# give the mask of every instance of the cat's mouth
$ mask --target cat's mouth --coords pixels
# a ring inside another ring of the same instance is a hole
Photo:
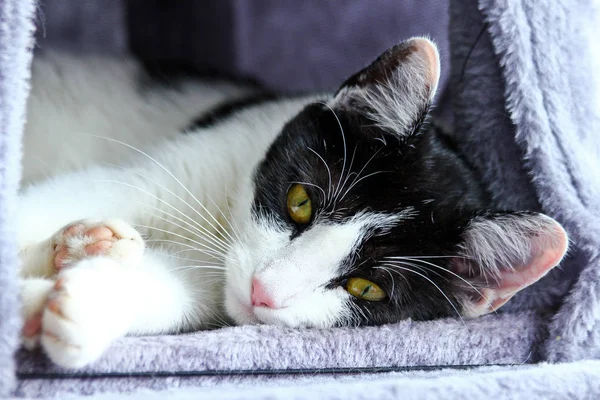
[[[253,305],[247,301],[244,301],[233,294],[227,301],[227,309],[229,316],[239,324],[249,325],[264,324],[294,327],[299,325],[294,323],[293,312],[287,307],[271,308],[264,305]]]

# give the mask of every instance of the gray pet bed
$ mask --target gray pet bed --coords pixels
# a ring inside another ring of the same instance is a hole
[[[319,330],[288,329],[269,326],[238,327],[174,336],[127,338],[120,340],[97,362],[78,372],[65,371],[49,364],[42,354],[18,351],[19,319],[16,269],[17,257],[12,216],[19,178],[20,145],[32,49],[34,17],[40,20],[33,0],[0,0],[0,325],[0,394],[33,397],[77,395],[117,391],[124,397],[235,398],[391,398],[403,394],[406,398],[469,397],[500,397],[515,389],[523,396],[600,397],[600,349],[600,84],[593,72],[600,70],[600,46],[593,42],[600,15],[592,2],[569,0],[549,3],[541,0],[451,0],[449,14],[442,0],[424,7],[422,1],[327,1],[209,1],[203,2],[127,1],[53,1],[42,7],[47,23],[37,33],[41,47],[69,43],[70,49],[119,52],[130,50],[149,59],[185,59],[199,67],[219,68],[229,73],[250,75],[278,89],[327,88],[392,43],[412,34],[432,33],[448,55],[443,58],[454,117],[455,134],[473,164],[478,168],[499,207],[540,210],[559,220],[572,237],[570,257],[543,280],[519,294],[499,313],[465,323],[452,319],[416,323],[409,321],[383,327]],[[542,362],[569,363],[562,365],[522,365]],[[260,384],[269,387],[249,391]],[[148,393],[149,389],[169,392]]]

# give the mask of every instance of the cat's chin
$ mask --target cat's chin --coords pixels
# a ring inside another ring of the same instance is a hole
[[[293,320],[292,314],[286,309],[271,309],[264,307],[257,307],[246,305],[233,296],[229,296],[226,300],[226,307],[228,315],[239,325],[254,325],[261,324],[282,326],[289,327],[299,327],[304,326]]]
[[[229,316],[239,325],[255,325],[259,324],[274,325],[292,327],[296,327],[293,321],[289,321],[289,315],[286,319],[286,313],[283,308],[275,310],[264,307],[256,307],[244,305],[243,303],[234,298],[232,298],[227,300],[227,311]]]

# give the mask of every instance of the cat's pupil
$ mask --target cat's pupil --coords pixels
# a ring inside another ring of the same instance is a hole
[[[306,203],[307,205],[308,199],[306,199],[304,200],[297,205],[298,208],[304,206]]]
[[[367,285],[369,286],[366,286],[361,295],[361,296],[365,296],[371,289],[371,285]]]

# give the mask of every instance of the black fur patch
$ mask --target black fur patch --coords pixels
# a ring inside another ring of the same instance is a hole
[[[364,311],[356,315],[363,324],[383,324],[408,318],[423,320],[455,315],[462,309],[458,299],[471,295],[470,288],[449,272],[449,258],[422,258],[418,261],[408,261],[393,267],[385,265],[389,256],[454,256],[466,226],[473,217],[490,209],[491,202],[478,177],[439,128],[421,123],[411,135],[391,135],[374,126],[371,121],[352,111],[332,110],[319,102],[308,106],[285,126],[259,166],[255,176],[256,189],[254,207],[254,214],[266,214],[291,227],[296,237],[317,221],[342,222],[361,212],[397,214],[413,207],[415,216],[402,221],[386,233],[372,235],[357,249],[357,255],[340,267],[340,278],[330,283],[329,288],[340,285],[351,276],[366,278],[376,283],[389,294],[388,301],[374,302],[355,299],[356,305]],[[286,209],[286,193],[294,182],[305,182],[313,205],[313,220],[306,226],[296,226],[288,216]],[[336,201],[327,201],[330,182],[338,193]]]
[[[199,116],[182,131],[185,133],[189,133],[199,129],[207,128],[214,125],[220,121],[224,120],[236,113],[253,106],[261,104],[265,102],[273,101],[279,98],[279,96],[271,92],[262,92],[237,99],[226,101],[218,105]]]

